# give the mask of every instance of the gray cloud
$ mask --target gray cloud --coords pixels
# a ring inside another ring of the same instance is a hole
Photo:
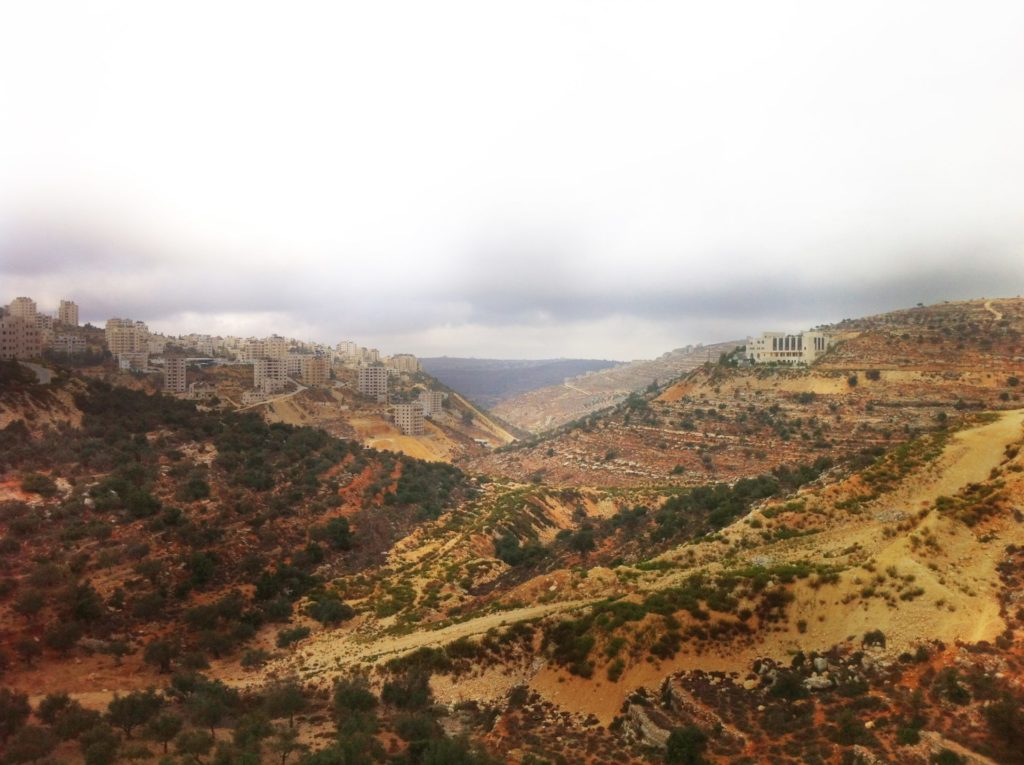
[[[744,2],[687,6],[656,0],[642,5],[569,0],[558,14],[532,0],[502,11],[474,2],[321,5],[287,16],[240,3],[158,16],[141,4],[112,5],[99,15],[82,2],[55,0],[61,11],[26,3],[0,8],[0,69],[21,73],[4,87],[5,106],[19,118],[0,122],[0,300],[31,293],[45,306],[64,296],[76,297],[88,319],[127,314],[165,330],[266,334],[275,331],[328,341],[350,337],[392,351],[500,356],[647,357],[688,342],[728,339],[769,327],[793,328],[922,302],[1024,292],[1024,100],[1023,4],[994,1],[981,13],[963,1],[906,0],[897,10],[880,0],[847,5]],[[242,15],[249,34],[235,34]]]

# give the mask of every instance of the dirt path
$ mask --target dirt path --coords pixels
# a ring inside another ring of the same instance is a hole
[[[239,407],[236,411],[242,411],[270,404],[288,399],[308,389],[301,385],[296,381],[289,378],[289,381],[298,386],[296,390],[284,394],[276,397],[257,402],[252,404]]]
[[[989,300],[984,303],[984,308],[993,314],[996,320],[1001,321],[1004,315],[992,306],[992,302],[993,301]]]
[[[355,633],[342,634],[336,631],[328,631],[316,635],[302,645],[290,656],[267,665],[263,674],[271,676],[300,671],[304,678],[342,671],[347,667],[366,662],[377,663],[425,647],[436,647],[446,645],[460,638],[481,635],[491,629],[522,621],[540,618],[553,613],[575,610],[590,604],[590,600],[578,600],[532,606],[490,614],[434,630],[425,630],[397,636],[386,636],[369,640]],[[240,685],[258,684],[262,679],[249,676],[242,678],[227,678],[228,681]]]

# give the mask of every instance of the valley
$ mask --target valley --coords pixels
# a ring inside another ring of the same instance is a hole
[[[380,762],[635,763],[845,763],[1019,762],[1024,669],[1024,513],[1024,412],[1019,383],[1024,355],[1024,300],[1007,299],[933,305],[845,322],[830,328],[840,340],[809,368],[745,365],[731,348],[661,381],[616,394],[620,400],[549,430],[527,436],[450,391],[451,409],[415,439],[396,432],[380,407],[334,386],[236,411],[206,407],[60,369],[45,385],[5,363],[0,391],[0,685],[9,711],[24,697],[33,717],[10,717],[12,750],[101,765],[100,741],[109,758],[160,759],[157,710],[180,719],[170,745],[199,763],[320,757],[325,765]],[[159,694],[135,737],[110,725],[116,699],[153,687]]]

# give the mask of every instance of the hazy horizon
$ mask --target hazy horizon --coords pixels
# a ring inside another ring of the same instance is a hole
[[[771,329],[789,330],[917,304],[1024,293],[1024,101],[1024,6],[1015,3],[917,2],[850,5],[729,3],[700,6],[581,2],[309,4],[299,9],[249,3],[149,5],[123,2],[42,2],[0,9],[0,65],[17,75],[0,82],[0,95],[12,118],[0,123],[0,282],[5,299],[27,293],[48,309],[66,295],[81,304],[83,321],[129,315],[158,331],[250,335],[280,334],[332,343],[348,338],[389,353],[507,359],[585,358],[627,360],[653,357],[689,343],[724,341]]]

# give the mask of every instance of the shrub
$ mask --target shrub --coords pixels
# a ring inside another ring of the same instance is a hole
[[[354,608],[335,598],[326,597],[315,601],[307,607],[306,612],[310,617],[323,624],[332,626],[337,625],[352,618],[355,614]]]
[[[680,728],[676,728],[671,731],[667,741],[666,762],[675,765],[698,765],[704,762],[703,753],[707,746],[707,737],[705,733],[693,724]]]
[[[31,493],[35,493],[45,497],[51,497],[57,494],[58,490],[56,483],[51,477],[37,473],[33,473],[24,477],[21,483],[21,487],[24,492]]]
[[[300,626],[292,628],[281,630],[277,633],[276,644],[278,648],[285,648],[309,636],[311,631],[308,627]]]
[[[875,647],[885,648],[886,644],[886,638],[884,633],[879,628],[865,633],[862,641],[862,645],[867,646],[877,646]]]

